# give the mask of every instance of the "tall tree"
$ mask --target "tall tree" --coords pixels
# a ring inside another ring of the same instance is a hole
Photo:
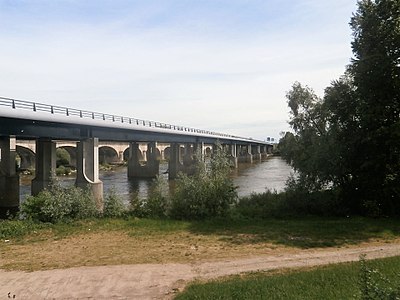
[[[350,23],[353,33],[354,39],[352,43],[354,58],[349,70],[354,79],[357,96],[354,103],[359,121],[358,135],[359,143],[357,150],[359,156],[357,168],[353,173],[355,186],[359,192],[359,196],[363,198],[366,204],[385,213],[389,213],[400,208],[400,0],[364,0],[358,2],[358,10],[353,16]]]
[[[325,91],[324,99],[320,99],[308,88],[296,83],[287,95],[291,116],[290,124],[294,131],[293,135],[288,134],[282,139],[283,153],[300,174],[300,179],[315,183],[307,185],[319,188],[328,187],[338,190],[350,209],[356,212],[364,211],[374,214],[400,214],[400,0],[360,0],[358,4],[358,10],[353,16],[350,23],[354,38],[352,45],[354,57],[345,75],[331,84]]]

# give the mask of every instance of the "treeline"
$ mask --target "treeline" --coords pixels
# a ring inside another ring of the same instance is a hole
[[[353,32],[352,50],[354,55],[344,75],[330,84],[326,89],[323,98],[318,97],[311,88],[296,82],[287,94],[288,105],[290,109],[290,125],[293,132],[288,132],[280,139],[279,148],[283,157],[291,164],[298,174],[292,185],[310,195],[325,193],[331,201],[333,194],[338,211],[376,216],[389,215],[400,215],[400,0],[363,0],[358,2],[358,9],[349,22]]]

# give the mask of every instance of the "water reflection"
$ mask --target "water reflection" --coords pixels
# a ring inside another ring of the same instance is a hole
[[[261,193],[268,189],[280,191],[284,188],[287,179],[293,170],[279,157],[271,157],[261,163],[247,164],[239,164],[239,168],[232,171],[231,175],[240,197],[249,195],[252,193]],[[127,202],[134,197],[142,199],[147,197],[153,181],[152,179],[127,179],[127,167],[119,167],[114,170],[108,171],[101,171],[99,177],[103,184],[105,193],[112,188]],[[22,202],[30,193],[30,182],[32,178],[28,176],[21,176],[21,184],[20,193]],[[71,185],[75,183],[74,176],[60,177],[60,182],[64,185]],[[160,164],[160,176],[168,180],[168,174],[165,173],[168,167],[167,162]],[[174,182],[169,181],[170,189],[173,188]]]

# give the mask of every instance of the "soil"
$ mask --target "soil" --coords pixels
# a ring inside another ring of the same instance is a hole
[[[0,270],[0,299],[7,299],[15,295],[15,299],[154,299],[172,299],[178,290],[182,290],[187,283],[194,280],[207,280],[247,272],[307,267],[343,262],[356,261],[361,254],[366,254],[368,259],[387,257],[400,255],[400,241],[390,243],[374,243],[338,248],[310,249],[303,250],[283,249],[268,252],[268,254],[244,257],[226,258],[221,257],[213,261],[205,260],[181,263],[139,264],[77,267],[29,272],[23,271],[10,271]]]

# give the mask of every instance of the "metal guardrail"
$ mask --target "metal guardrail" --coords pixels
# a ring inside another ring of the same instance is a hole
[[[13,109],[19,109],[28,110],[34,112],[43,112],[55,115],[72,116],[87,119],[100,120],[110,122],[117,122],[127,124],[131,124],[135,126],[152,127],[171,130],[211,135],[214,136],[237,139],[253,140],[250,138],[244,138],[237,136],[193,128],[152,121],[133,118],[120,116],[77,109],[34,102],[3,97],[0,97],[0,107],[2,106],[9,107]]]

